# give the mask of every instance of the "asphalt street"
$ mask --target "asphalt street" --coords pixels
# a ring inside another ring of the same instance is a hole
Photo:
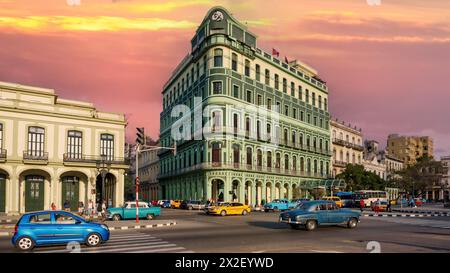
[[[68,250],[66,246],[37,248],[35,252],[123,252],[181,252],[220,253],[224,252],[261,253],[272,252],[341,253],[367,253],[373,250],[372,245],[380,245],[380,252],[401,252],[414,253],[437,252],[450,252],[450,217],[412,218],[389,218],[361,217],[361,221],[356,229],[349,229],[343,226],[325,226],[311,232],[291,229],[288,225],[278,222],[278,213],[254,212],[246,216],[228,216],[224,217],[207,215],[200,211],[194,211],[167,209],[163,209],[162,214],[158,219],[174,219],[178,222],[176,226],[143,230],[116,231],[112,232],[111,240],[97,249],[83,247]],[[8,237],[0,237],[0,252],[15,252]]]

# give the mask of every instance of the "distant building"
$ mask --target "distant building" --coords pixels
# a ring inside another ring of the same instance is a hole
[[[159,150],[155,149],[155,150],[146,151],[139,154],[139,166],[140,188],[140,193],[142,200],[148,201],[157,200],[161,198],[159,193],[160,189],[158,182],[158,177],[160,169],[159,162],[158,154]],[[159,146],[159,141],[154,141],[150,139],[150,140],[146,142],[146,145],[153,146]]]
[[[399,177],[400,176],[395,173],[398,171],[402,170],[404,167],[404,162],[401,160],[389,154],[390,153],[386,150],[382,151],[380,151],[377,156],[378,157],[378,161],[385,165],[386,167],[386,180],[388,180]]]
[[[342,121],[340,123],[337,119],[335,120],[331,120],[330,124],[331,126],[331,139],[333,155],[332,160],[332,174],[335,178],[335,176],[341,173],[345,170],[347,164],[362,164],[363,151],[362,140],[362,130],[352,126]]]
[[[445,157],[441,157],[441,164],[442,162],[444,168],[444,172],[441,179],[441,184],[437,186],[432,187],[434,188],[427,189],[426,198],[434,200],[438,199],[440,200],[444,199],[445,200],[449,200],[450,194],[450,156],[443,156]]]
[[[403,161],[407,165],[411,165],[417,162],[417,159],[423,156],[433,157],[434,150],[433,149],[433,141],[431,137],[425,136],[401,136],[397,134],[392,134],[388,136],[387,144],[387,148],[389,154]]]
[[[364,152],[363,161],[364,169],[368,171],[372,172],[377,175],[381,178],[385,180],[387,179],[387,174],[386,176],[387,169],[385,164],[380,159],[379,161],[378,155],[379,151],[378,150],[378,142],[374,140],[364,141]]]

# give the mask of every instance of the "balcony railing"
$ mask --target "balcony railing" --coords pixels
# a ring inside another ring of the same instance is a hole
[[[24,160],[39,161],[48,161],[48,152],[34,151],[24,151],[23,154],[23,158]]]
[[[294,169],[276,168],[258,165],[243,164],[235,163],[229,163],[213,162],[211,163],[203,163],[192,166],[191,167],[181,168],[159,175],[159,178],[183,174],[184,173],[200,170],[228,169],[233,170],[237,170],[257,172],[262,173],[281,174],[293,176],[311,177],[318,178],[329,178],[329,176],[325,174],[303,171]]]
[[[120,157],[100,156],[86,155],[65,153],[63,156],[63,161],[65,162],[78,163],[92,163],[94,164],[98,162],[104,161],[111,164],[124,165],[128,165],[129,163],[129,159],[127,158]]]
[[[335,160],[333,164],[340,167],[346,167],[348,163],[347,163],[343,161],[339,161]]]
[[[7,157],[7,150],[3,149],[0,149],[0,161],[5,161]]]
[[[348,148],[353,148],[353,149],[362,151],[364,148],[363,146],[353,143],[340,139],[336,138],[334,138],[333,141],[333,143],[339,145],[344,146]]]

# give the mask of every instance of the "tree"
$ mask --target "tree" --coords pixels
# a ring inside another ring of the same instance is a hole
[[[408,166],[404,169],[397,172],[395,172],[401,176],[397,181],[401,189],[414,195],[422,193],[428,188],[435,186],[440,186],[441,179],[444,172],[444,167],[441,161],[436,161],[430,157],[424,156],[419,158],[418,158],[416,163],[412,165]]]
[[[131,175],[127,175],[125,176],[124,189],[124,196],[125,200],[133,200],[135,197],[135,184],[134,180]]]
[[[337,179],[342,179],[346,182],[346,186],[345,191],[369,190],[383,190],[388,185],[386,181],[375,174],[364,169],[364,165],[354,164],[347,164],[346,168],[343,172],[336,176]]]

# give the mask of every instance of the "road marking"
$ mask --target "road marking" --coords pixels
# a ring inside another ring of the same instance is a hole
[[[329,250],[331,251],[317,250],[310,250],[310,251],[318,253],[342,253],[344,252]]]
[[[129,248],[131,247],[126,247],[114,249],[110,249],[104,250],[100,249],[91,251],[86,251],[86,253],[103,253],[118,252],[122,252],[126,251],[129,252],[133,250],[143,249],[141,250],[147,249],[158,248],[173,247],[177,245],[175,244],[161,244],[163,245],[158,245],[144,246]],[[156,252],[160,251],[158,250],[154,251]]]
[[[263,250],[259,250],[261,251],[253,251],[250,253],[262,253],[266,251]]]
[[[155,250],[151,250],[135,251],[129,252],[132,253],[149,253],[160,252],[164,252],[178,250],[182,250],[185,248],[181,247],[171,247],[173,248],[168,248]],[[175,252],[178,253],[195,253],[192,251],[184,251],[182,252]]]

